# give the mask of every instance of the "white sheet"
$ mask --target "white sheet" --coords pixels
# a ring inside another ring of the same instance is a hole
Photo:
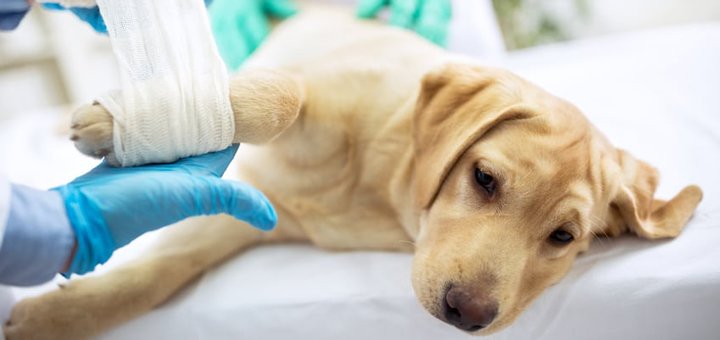
[[[581,257],[567,277],[543,294],[511,327],[490,339],[718,339],[720,333],[720,195],[720,23],[663,29],[551,46],[510,55],[507,65],[546,88],[576,103],[615,144],[625,148],[659,168],[662,175],[659,194],[667,198],[689,183],[697,183],[705,190],[705,199],[685,232],[673,241],[649,242],[630,237],[596,242],[588,254]],[[166,305],[101,337],[107,339],[463,339],[469,336],[429,316],[416,301],[409,282],[411,255],[388,253],[331,253],[304,246],[276,246],[252,250],[207,274]],[[68,143],[53,135],[56,119],[48,114],[38,113],[0,125],[0,163],[14,180],[46,187],[63,183],[88,168],[93,162],[77,154]],[[143,240],[123,250],[121,257],[139,253]],[[34,294],[48,286],[34,289],[13,289],[15,296]]]

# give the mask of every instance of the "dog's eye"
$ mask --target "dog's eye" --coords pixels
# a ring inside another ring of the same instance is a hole
[[[496,180],[490,175],[486,173],[481,170],[476,168],[475,171],[475,179],[478,184],[491,196],[493,195],[496,189]]]
[[[566,245],[573,241],[574,239],[573,235],[570,233],[564,230],[559,228],[552,232],[552,233],[549,238],[552,243],[559,245]]]

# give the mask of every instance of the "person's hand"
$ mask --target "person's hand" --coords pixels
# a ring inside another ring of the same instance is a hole
[[[182,220],[192,216],[222,214],[228,214],[263,230],[271,230],[277,222],[276,213],[267,198],[259,191],[246,184],[220,179],[235,154],[237,145],[223,151],[187,158],[171,164],[159,164],[128,168],[115,168],[103,163],[88,173],[61,187],[53,189],[58,191],[64,199],[67,213],[76,235],[76,252],[69,269],[69,273],[84,273],[93,269],[97,264],[105,262],[116,248],[121,247],[144,233]]]
[[[270,32],[270,25],[268,16],[284,19],[296,13],[298,9],[288,0],[214,0],[209,8],[212,29],[220,53],[229,69],[236,70],[248,56],[257,48]]]
[[[451,16],[451,0],[361,0],[358,7],[357,12],[358,17],[367,19],[376,17],[379,12],[385,7],[390,7],[390,24],[396,26],[411,29],[427,39],[440,46],[445,46],[447,38],[447,34]]]

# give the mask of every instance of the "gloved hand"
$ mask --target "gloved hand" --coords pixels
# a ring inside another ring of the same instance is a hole
[[[76,242],[76,252],[70,267],[69,273],[84,273],[93,269],[97,264],[104,263],[116,248],[123,246],[144,233],[197,215],[229,214],[262,230],[271,230],[276,223],[276,213],[267,199],[262,193],[246,184],[220,179],[236,152],[237,145],[222,151],[183,159],[175,163],[150,165],[131,168],[115,168],[103,163],[88,173],[61,187],[55,188],[64,199],[68,218],[75,232]]]
[[[375,17],[383,7],[389,6],[391,11],[390,24],[396,26],[411,29],[427,39],[440,46],[445,46],[447,38],[447,34],[451,16],[451,0],[361,0],[358,7],[357,13],[358,17],[367,19]]]
[[[44,3],[43,6],[44,8],[52,10],[64,10],[68,9],[80,19],[85,22],[89,24],[96,32],[101,33],[107,34],[107,28],[103,19],[97,6],[88,8],[80,7],[73,7],[67,8],[57,3]]]
[[[268,16],[284,19],[296,13],[298,9],[288,0],[214,0],[209,8],[212,29],[220,53],[229,69],[236,70],[242,63],[260,44],[270,32],[270,27]]]

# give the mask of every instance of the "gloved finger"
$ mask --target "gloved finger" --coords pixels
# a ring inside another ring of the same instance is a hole
[[[450,22],[452,15],[452,9],[451,0],[424,0],[424,1],[419,12],[419,17],[415,29],[416,32],[439,46],[445,46]]]
[[[216,196],[208,198],[217,202],[220,209],[214,213],[224,213],[246,222],[261,230],[272,230],[277,223],[277,215],[272,205],[265,195],[258,190],[247,184],[234,181],[229,181],[216,178],[209,178],[208,184],[215,186],[219,190],[212,190]]]
[[[368,19],[373,18],[377,15],[380,10],[389,4],[389,0],[361,0],[358,6],[356,15],[360,18]]]
[[[44,3],[43,2],[42,7],[49,10],[64,10],[67,9],[58,3]]]
[[[263,0],[263,11],[269,15],[276,18],[285,19],[297,13],[298,9],[295,4],[288,0]]]
[[[239,144],[234,144],[223,150],[202,155],[185,158],[178,161],[172,164],[168,164],[168,167],[175,168],[185,168],[192,175],[207,175],[217,177],[221,177],[224,173],[234,157],[239,147]]]
[[[101,15],[98,7],[87,8],[73,7],[69,9],[73,13],[79,18],[89,24],[96,32],[101,33],[107,33],[107,28],[105,23]]]
[[[390,24],[398,27],[409,28],[413,26],[419,10],[419,0],[393,0],[391,5],[391,9]]]

